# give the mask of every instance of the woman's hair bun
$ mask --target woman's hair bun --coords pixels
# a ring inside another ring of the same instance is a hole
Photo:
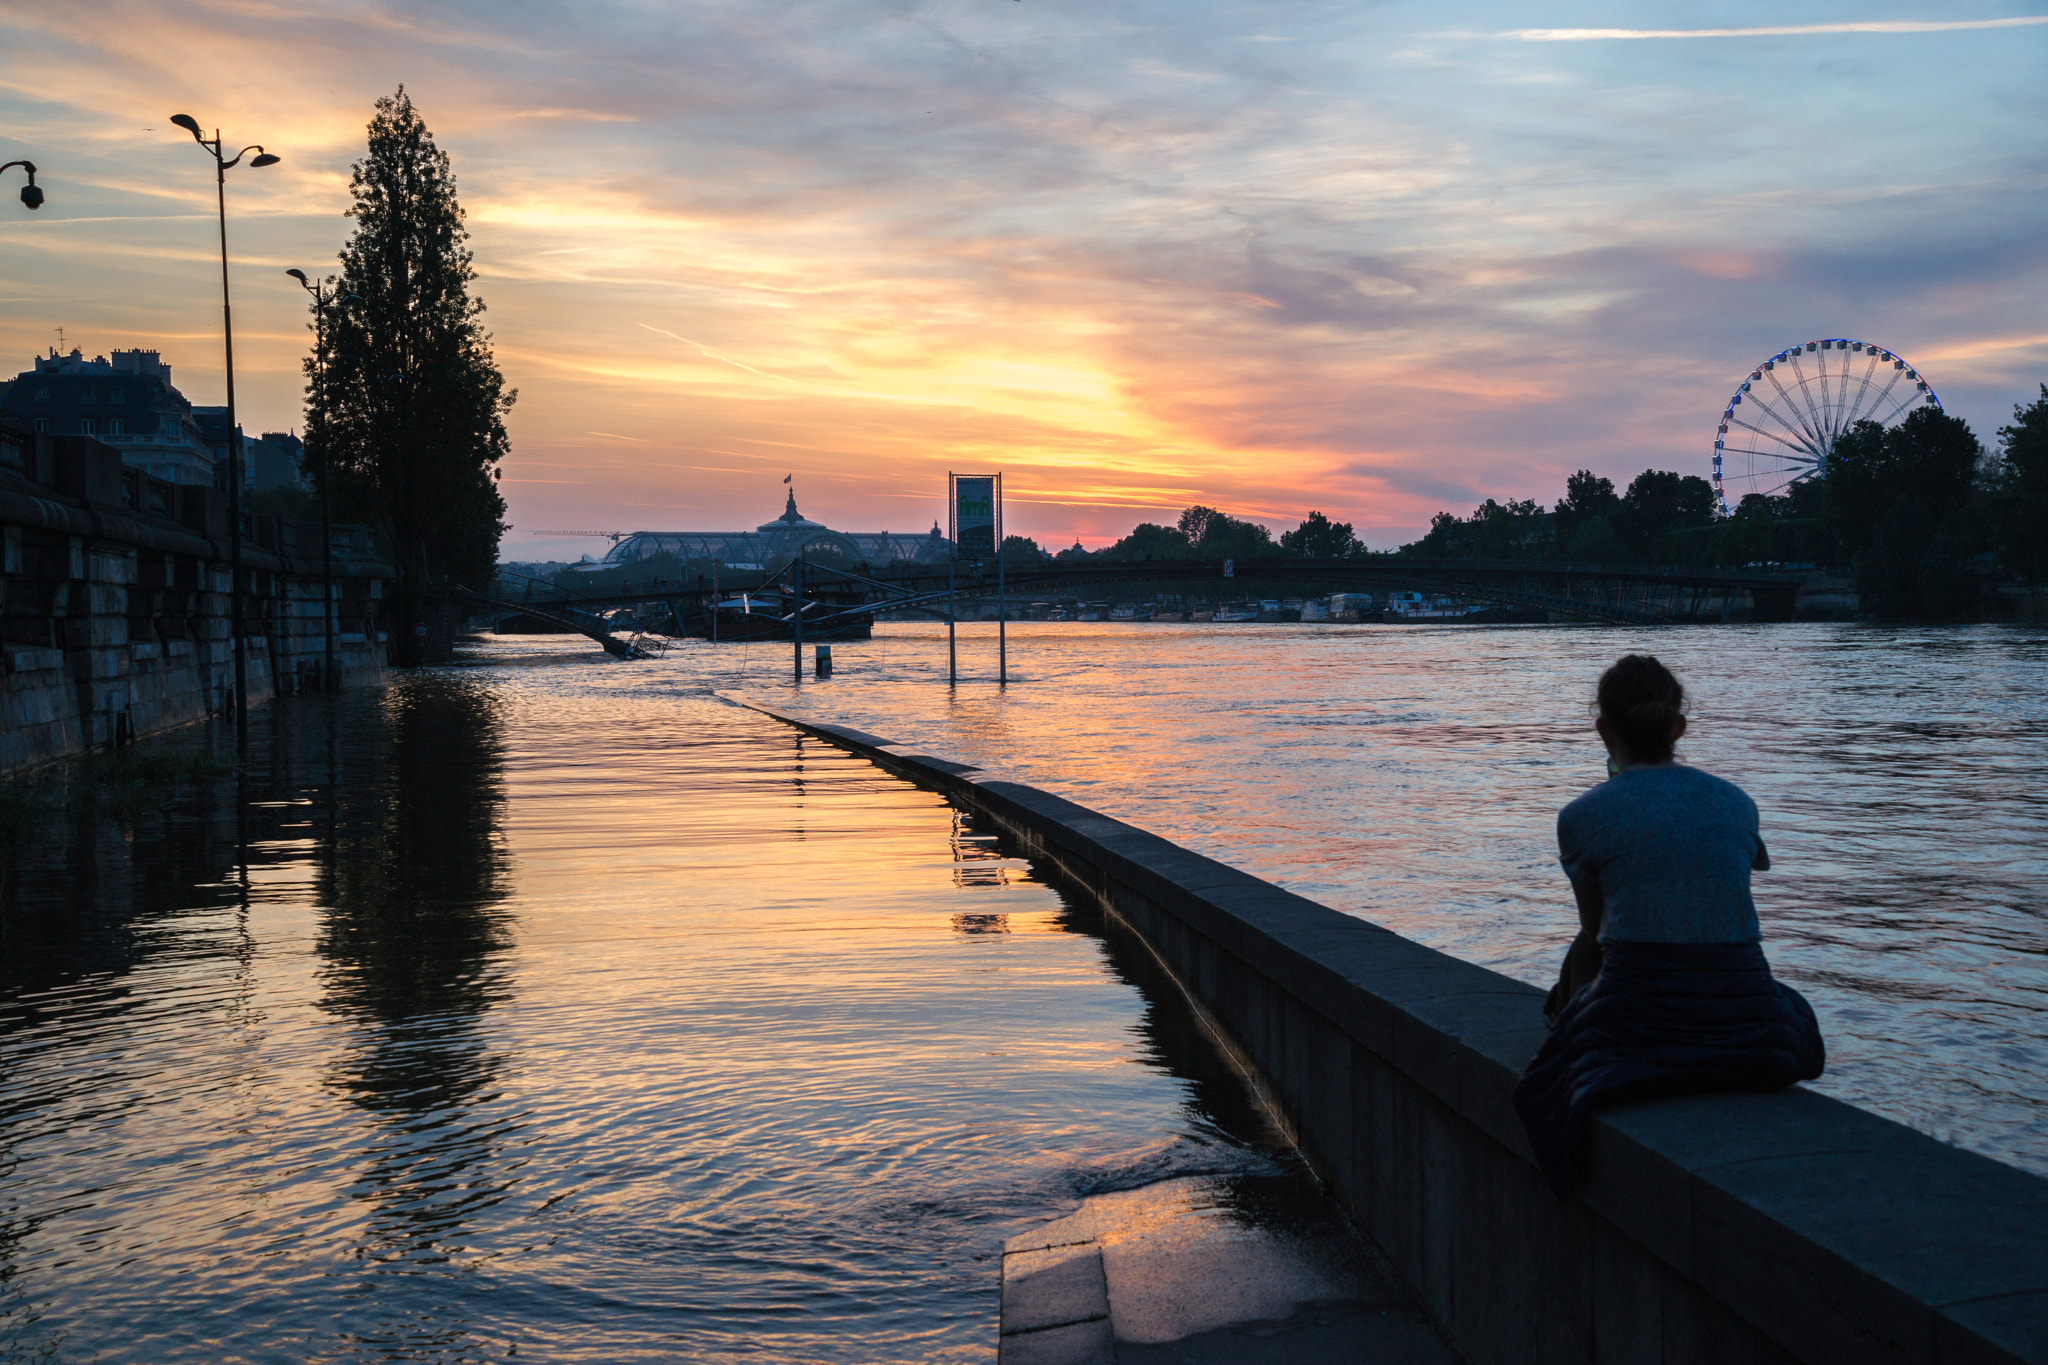
[[[1626,654],[1601,676],[1597,691],[1597,710],[1636,762],[1662,762],[1670,760],[1684,715],[1685,693],[1677,678],[1652,655]]]

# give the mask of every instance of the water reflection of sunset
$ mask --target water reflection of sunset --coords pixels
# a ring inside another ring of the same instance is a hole
[[[2045,946],[2036,915],[2041,819],[2011,784],[2012,767],[2048,762],[2043,732],[2012,709],[2047,688],[2038,633],[2026,627],[1872,633],[1860,626],[1621,628],[1011,623],[1008,686],[996,688],[994,624],[960,625],[961,687],[946,688],[943,625],[890,623],[871,641],[839,644],[835,679],[791,690],[785,672],[705,647],[667,669],[752,693],[1054,791],[1460,957],[1547,986],[1576,923],[1556,862],[1555,812],[1604,774],[1588,711],[1594,678],[1621,652],[1648,647],[1679,671],[1692,697],[1694,725],[1680,754],[1739,781],[1761,804],[1775,869],[1755,886],[1776,966],[1811,996],[1830,1037],[1829,1073],[1816,1086],[2000,1159],[2048,1171],[2042,1055],[2048,1007],[2030,966]],[[1980,1030],[2035,1041],[2017,1049],[1986,1049]],[[1971,877],[1948,876],[1958,850],[1970,850]]]
[[[137,817],[83,819],[6,886],[10,946],[0,1056],[18,1103],[0,1122],[13,1200],[33,1214],[7,1242],[0,1342],[89,1342],[104,1361],[165,1362],[280,1352],[311,1360],[346,1342],[381,1353],[524,1354],[600,1363],[642,1355],[856,1362],[982,1359],[993,1349],[997,1254],[1009,1234],[1071,1209],[1080,1194],[1194,1173],[1221,1179],[1280,1171],[1235,1079],[1168,999],[1142,997],[1094,911],[1071,905],[969,817],[861,761],[701,695],[633,691],[650,674],[600,669],[543,641],[503,654],[504,668],[430,671],[378,692],[281,699],[257,713],[250,784],[216,775]]]

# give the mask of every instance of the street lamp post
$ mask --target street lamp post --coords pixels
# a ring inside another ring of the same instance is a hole
[[[27,183],[20,192],[20,200],[25,207],[32,211],[38,209],[45,200],[44,191],[35,184],[36,167],[32,162],[25,160],[17,160],[0,165],[0,172],[19,166],[25,170],[27,177]]]
[[[241,536],[241,464],[235,400],[227,244],[225,224],[225,172],[253,150],[258,154],[249,161],[252,168],[276,164],[281,159],[258,145],[242,148],[233,159],[226,159],[219,130],[211,140],[205,139],[197,122],[187,114],[172,115],[172,123],[190,132],[198,144],[216,160],[219,231],[221,248],[226,389],[226,419],[229,472],[229,520],[231,567],[231,621],[235,682],[235,708],[238,741],[247,743],[246,687],[247,680]]]
[[[318,470],[323,552],[323,624],[325,632],[325,671],[322,688],[332,688],[337,678],[331,523],[327,437],[327,426],[324,412],[327,352],[325,311],[329,303],[336,300],[322,286],[311,282],[302,270],[294,268],[285,271],[313,296],[315,304],[316,336],[315,399],[321,419]],[[343,295],[340,301],[360,300],[360,295]]]

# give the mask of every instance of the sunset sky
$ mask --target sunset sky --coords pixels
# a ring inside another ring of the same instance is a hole
[[[285,267],[332,268],[371,102],[403,82],[456,166],[500,364],[519,393],[505,473],[509,558],[570,557],[605,546],[549,532],[748,527],[777,513],[789,472],[807,513],[842,529],[918,531],[942,514],[945,471],[1005,470],[1011,530],[1091,547],[1199,500],[1283,528],[1319,508],[1383,546],[1486,496],[1554,498],[1581,465],[1623,481],[1647,465],[1708,474],[1719,411],[1762,358],[1811,337],[1854,336],[1899,351],[1987,440],[2048,374],[2048,15],[2010,6],[1548,5],[881,0],[378,3],[374,0],[103,0],[7,9],[0,21],[0,159],[34,159],[50,202],[32,216],[0,190],[0,356],[9,375],[64,336],[87,354],[154,346],[193,402],[223,401],[210,162],[168,118],[183,111],[285,161],[229,173],[240,399],[250,431],[298,426],[306,311]]]

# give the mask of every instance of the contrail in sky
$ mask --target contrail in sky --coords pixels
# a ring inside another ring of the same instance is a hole
[[[1979,20],[1927,21],[1869,21],[1735,28],[1693,29],[1632,29],[1608,28],[1522,29],[1503,31],[1488,36],[1532,42],[1551,42],[1821,35],[1866,33],[1907,34],[2009,28],[2048,24],[2048,14]]]
[[[641,323],[644,329],[666,336],[694,347],[706,357],[766,377],[789,383],[798,382],[750,366],[726,356],[703,344],[668,330]]]

